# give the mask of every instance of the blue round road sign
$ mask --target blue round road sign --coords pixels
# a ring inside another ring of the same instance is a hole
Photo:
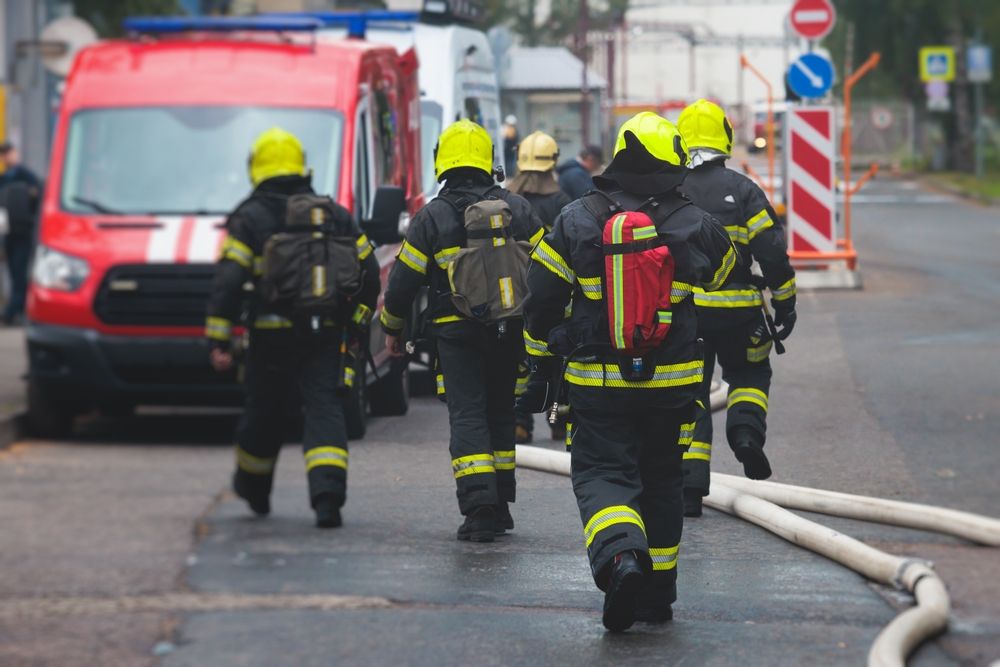
[[[788,74],[788,83],[793,92],[803,98],[823,97],[831,88],[834,78],[834,69],[832,63],[825,57],[816,53],[806,53],[799,57],[790,67]]]

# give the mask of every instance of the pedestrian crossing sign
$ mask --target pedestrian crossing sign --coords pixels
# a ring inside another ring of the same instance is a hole
[[[950,82],[955,78],[955,49],[948,46],[928,46],[920,49],[919,54],[920,77],[922,82],[931,82],[935,81]]]

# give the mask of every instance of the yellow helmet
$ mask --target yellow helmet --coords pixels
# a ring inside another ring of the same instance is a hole
[[[689,149],[713,149],[727,155],[731,154],[733,141],[733,129],[723,109],[716,104],[705,99],[700,99],[685,108],[678,118],[677,127]]]
[[[687,150],[682,138],[676,127],[668,120],[652,112],[647,111],[637,114],[624,123],[620,129],[614,151],[615,155],[626,148],[625,132],[631,132],[651,155],[657,159],[675,166],[684,166],[687,161]]]
[[[442,176],[449,170],[461,167],[473,167],[489,173],[493,172],[493,146],[491,138],[484,128],[469,119],[462,119],[448,126],[439,137],[434,153],[435,159],[435,174],[438,181],[442,181]]]
[[[523,138],[518,147],[517,166],[519,171],[530,171],[545,172],[553,169],[556,165],[559,155],[558,145],[552,137],[542,131],[537,131]]]
[[[255,186],[268,179],[279,176],[292,175],[305,175],[307,172],[305,164],[305,154],[299,139],[289,132],[277,127],[273,127],[259,134],[252,146],[249,162],[250,179]]]

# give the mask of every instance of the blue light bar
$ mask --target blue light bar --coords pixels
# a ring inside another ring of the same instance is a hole
[[[205,31],[210,32],[261,31],[279,32],[296,31],[314,31],[324,26],[323,21],[309,16],[298,16],[248,17],[129,17],[122,22],[126,31],[133,33],[162,34]]]
[[[414,11],[396,11],[374,10],[361,12],[306,12],[265,14],[261,17],[288,18],[307,18],[319,21],[325,26],[343,26],[347,28],[348,37],[365,38],[368,23],[390,22],[397,23],[414,23],[418,21],[421,13]]]

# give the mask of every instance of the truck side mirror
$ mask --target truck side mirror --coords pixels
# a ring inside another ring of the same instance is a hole
[[[402,227],[408,219],[407,210],[406,194],[402,187],[389,185],[381,185],[376,190],[370,219],[361,222],[362,229],[371,241],[378,245],[392,244],[400,242],[405,231]]]

